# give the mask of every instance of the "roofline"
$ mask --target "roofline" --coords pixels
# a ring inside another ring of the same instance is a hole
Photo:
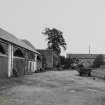
[[[72,54],[68,53],[70,54],[66,54],[66,57],[76,58],[83,59],[94,59],[97,58],[95,57],[99,55],[103,55],[104,59],[105,58],[105,54]],[[86,55],[87,55],[87,56],[86,57]],[[82,58],[82,56],[83,56],[83,57]]]
[[[10,43],[11,44],[12,44],[25,49],[32,52],[39,54],[41,54],[37,51],[33,51],[26,48],[18,45],[9,41],[2,38],[0,38],[2,40]],[[27,46],[28,46],[28,45],[27,44]],[[34,49],[33,48],[33,50],[34,50]]]
[[[93,54],[85,53],[68,53],[65,55],[105,55],[105,54],[99,53],[94,53],[96,54],[91,53]]]
[[[3,32],[2,36],[4,34],[11,35],[11,37],[13,37],[18,41],[21,43],[19,45],[17,41],[17,43],[13,42],[10,40],[6,39],[2,37],[0,37],[0,39],[1,39],[12,44],[19,46],[30,51],[35,52],[33,53],[38,53],[39,54],[39,52],[37,52],[37,51],[26,44],[24,43],[19,39],[11,33],[1,28],[0,27],[1,32],[2,30]],[[22,44],[23,44],[23,45],[22,46]],[[24,47],[24,45],[25,45],[25,46]],[[27,47],[26,48],[26,46],[27,46]]]

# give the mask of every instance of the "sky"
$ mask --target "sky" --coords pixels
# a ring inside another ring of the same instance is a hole
[[[63,36],[65,39],[67,43],[67,50],[64,52],[62,49],[62,54],[71,53],[89,53],[89,47],[90,45],[91,53],[104,53],[105,55],[105,0],[0,0],[0,27],[16,36],[17,37],[21,39],[26,39],[30,41],[37,49],[43,49],[47,48],[47,43],[46,38],[42,33],[46,27],[52,28],[56,28],[62,31],[63,32]]]

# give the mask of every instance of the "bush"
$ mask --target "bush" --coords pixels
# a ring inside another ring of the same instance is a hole
[[[96,59],[94,60],[93,65],[94,68],[98,68],[102,65],[104,64],[104,59],[103,55],[97,55]]]

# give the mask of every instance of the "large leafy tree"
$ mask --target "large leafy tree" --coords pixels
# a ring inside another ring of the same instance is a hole
[[[66,49],[66,43],[64,38],[63,37],[63,32],[59,30],[54,28],[50,29],[51,28],[46,28],[44,32],[42,33],[45,35],[47,35],[47,39],[48,43],[47,42],[48,46],[48,49],[52,49],[54,51],[58,54],[62,53],[61,52],[61,46],[65,51]]]

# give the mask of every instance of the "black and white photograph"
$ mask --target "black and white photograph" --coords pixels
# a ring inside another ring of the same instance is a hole
[[[105,105],[105,0],[0,0],[0,105]]]

